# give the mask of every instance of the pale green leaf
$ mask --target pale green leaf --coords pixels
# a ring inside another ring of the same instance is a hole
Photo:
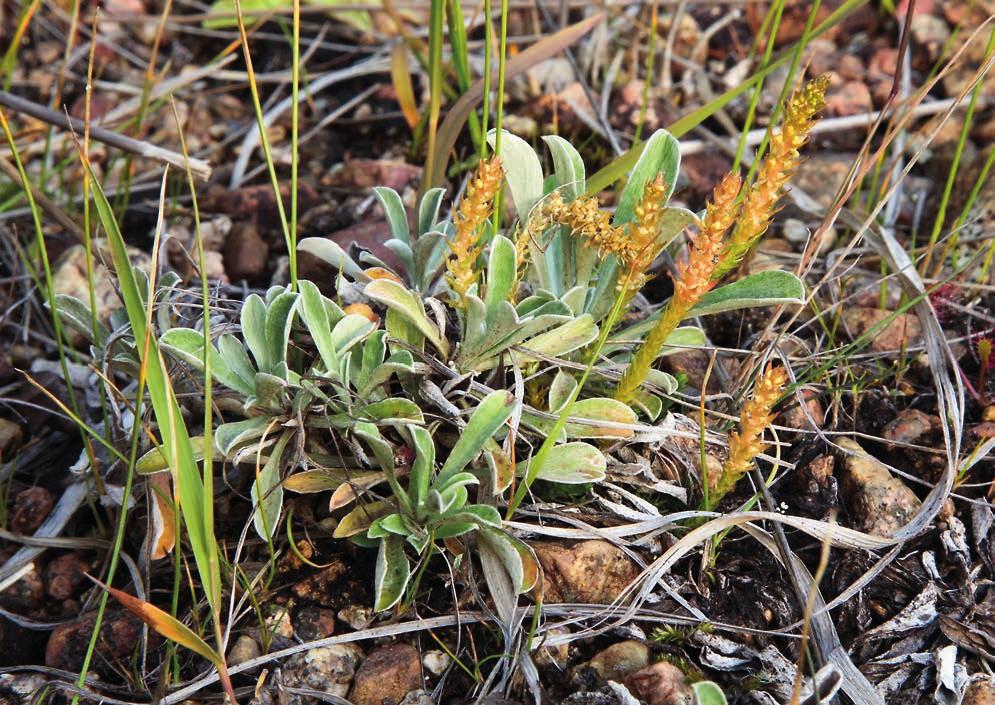
[[[691,685],[695,701],[695,705],[727,705],[727,700],[721,688],[715,683],[711,681],[699,681]]]
[[[438,482],[444,485],[448,479],[460,471],[483,450],[486,443],[511,415],[515,406],[514,396],[508,391],[498,390],[487,395],[477,406],[450,452],[440,472]]]
[[[569,141],[557,135],[547,135],[542,137],[548,148],[553,160],[556,187],[568,203],[584,193],[586,176],[585,167],[582,157]]]
[[[613,221],[615,225],[622,225],[633,219],[636,207],[642,198],[646,185],[662,173],[668,188],[666,196],[668,200],[676,185],[680,164],[680,153],[678,141],[666,130],[660,129],[653,133],[647,141],[641,155],[632,171],[620,197]]]
[[[305,252],[323,261],[355,281],[368,281],[369,277],[364,273],[363,268],[350,257],[341,246],[329,239],[318,237],[304,238],[299,242],[297,248],[298,252]]]
[[[425,420],[420,407],[414,402],[409,399],[397,397],[385,399],[367,404],[361,407],[360,414],[364,417],[380,423],[397,423],[424,424]]]
[[[375,602],[374,607],[375,611],[384,611],[391,608],[401,600],[410,579],[410,565],[404,551],[404,540],[397,536],[390,536],[382,539],[375,569]]]
[[[269,457],[259,471],[251,489],[251,495],[254,507],[253,524],[258,535],[264,540],[269,540],[278,527],[283,501],[283,489],[281,481],[281,473],[283,453],[294,432],[289,430],[283,432],[277,441]]]
[[[406,209],[400,196],[394,189],[387,187],[375,187],[373,190],[383,210],[391,229],[392,235],[409,247],[409,253],[412,242],[408,222]]]
[[[449,344],[440,334],[439,330],[428,318],[421,300],[413,293],[397,282],[389,279],[378,279],[367,284],[364,291],[365,295],[372,299],[384,304],[401,315],[434,345],[444,357],[448,357],[449,349]]]
[[[507,238],[499,234],[494,237],[490,247],[487,273],[485,301],[488,319],[491,317],[499,304],[508,300],[514,287],[516,275],[516,251],[515,244]]]
[[[528,142],[509,132],[503,131],[501,141],[501,150],[499,155],[519,218],[523,223],[527,220],[534,206],[542,199],[544,190],[544,179],[542,167],[538,155]],[[487,136],[488,143],[493,147],[496,142],[496,130],[491,130]]]
[[[746,308],[779,305],[804,305],[805,289],[803,282],[794,274],[779,270],[766,270],[749,275],[735,282],[725,285],[705,294],[688,316],[699,316]]]
[[[626,404],[610,398],[590,398],[575,402],[570,411],[569,419],[581,419],[593,422],[601,421],[620,424],[634,424],[638,421],[635,412]],[[572,422],[568,422],[566,426],[567,436],[573,438],[628,438],[635,434],[632,429],[623,429],[606,426]]]
[[[571,442],[552,447],[536,479],[563,484],[582,484],[598,482],[605,478],[607,465],[604,455],[595,447],[585,442]],[[517,470],[518,476],[526,476],[531,460],[524,467],[520,465]]]
[[[333,538],[346,538],[358,535],[366,532],[374,520],[393,512],[393,507],[389,502],[379,500],[372,502],[366,502],[356,507],[342,518],[333,533]]]

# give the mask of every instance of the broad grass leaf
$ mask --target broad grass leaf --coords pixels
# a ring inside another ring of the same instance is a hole
[[[218,610],[221,596],[220,571],[213,525],[213,506],[207,501],[203,477],[195,459],[194,450],[155,336],[150,334],[147,321],[152,316],[146,309],[128,253],[126,244],[118,226],[111,206],[88,162],[80,156],[92,181],[94,202],[100,222],[105,231],[121,294],[138,349],[145,352],[142,360],[147,376],[147,388],[177,491],[183,518],[204,592],[213,610]]]

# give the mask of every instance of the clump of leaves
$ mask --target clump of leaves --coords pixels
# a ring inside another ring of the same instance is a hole
[[[394,269],[368,251],[348,252],[327,239],[304,239],[298,247],[335,267],[337,293],[353,303],[347,307],[322,295],[314,282],[301,281],[297,290],[282,286],[245,299],[237,336],[228,332],[206,346],[201,329],[163,320],[162,347],[193,368],[203,370],[206,347],[212,376],[236,401],[223,407],[244,417],[219,424],[210,450],[193,438],[202,455],[254,467],[252,491],[255,531],[268,540],[279,522],[284,492],[330,492],[329,509],[343,514],[335,535],[378,546],[376,608],[386,609],[414,596],[420,574],[434,554],[476,542],[490,581],[497,563],[516,590],[530,589],[538,570],[527,546],[502,528],[501,508],[512,514],[535,480],[586,486],[598,483],[608,474],[605,439],[625,441],[663,412],[663,395],[677,390],[677,380],[652,368],[658,356],[705,340],[700,329],[678,325],[687,318],[752,306],[800,302],[802,282],[786,272],[766,271],[723,285],[718,272],[729,262],[738,261],[764,228],[726,240],[738,212],[739,177],[726,177],[702,217],[668,203],[679,169],[679,149],[673,136],[659,130],[649,140],[611,215],[585,194],[585,167],[577,151],[561,137],[545,137],[555,171],[546,178],[533,147],[511,134],[503,134],[501,152],[479,166],[450,222],[440,221],[442,190],[430,190],[420,202],[413,233],[401,197],[388,187],[375,190],[394,235],[386,244],[401,264]],[[680,234],[690,227],[699,231],[675,278],[675,294],[660,311],[632,327],[615,329],[620,317],[668,249],[676,253]],[[503,180],[520,217],[517,230],[498,230],[490,214]],[[162,453],[151,451],[138,465],[143,473],[166,469]],[[787,133],[780,152],[797,150],[798,138]]]

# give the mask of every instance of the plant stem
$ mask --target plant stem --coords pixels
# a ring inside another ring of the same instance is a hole
[[[430,91],[428,125],[428,133],[426,149],[428,157],[426,161],[422,189],[434,183],[436,176],[433,172],[434,156],[436,150],[437,136],[441,107],[442,77],[442,44],[444,28],[444,0],[431,0],[429,26],[429,83]]]
[[[542,469],[548,457],[565,427],[572,408],[590,375],[613,328],[620,317],[625,299],[625,292],[628,287],[623,286],[617,295],[612,309],[604,322],[583,374],[571,393],[559,416],[537,452],[533,457],[526,474],[517,488],[507,510],[506,518],[510,519],[520,505],[531,486]]]

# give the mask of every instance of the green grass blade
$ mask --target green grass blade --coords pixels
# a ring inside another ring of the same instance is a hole
[[[170,464],[180,501],[181,511],[205,594],[215,614],[220,607],[221,584],[217,550],[212,526],[207,526],[205,520],[206,495],[203,479],[197,466],[193,445],[186,427],[155,337],[147,324],[145,307],[124,241],[110,205],[88,162],[82,161],[90,176],[95,205],[98,217],[107,234],[108,243],[128,318],[139,346],[144,349],[143,363],[146,367],[147,387],[166,456],[170,459]]]

